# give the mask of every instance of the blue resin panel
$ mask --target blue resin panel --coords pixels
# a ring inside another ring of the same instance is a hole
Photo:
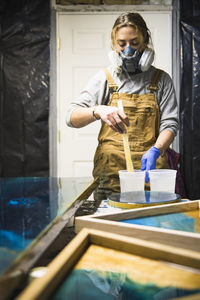
[[[164,287],[159,286],[154,283],[143,284],[141,283],[132,281],[126,274],[108,272],[103,276],[98,272],[94,270],[73,270],[69,277],[64,282],[58,290],[56,294],[50,299],[57,300],[75,299],[78,300],[103,300],[114,300],[118,299],[129,300],[148,300],[153,299],[164,300],[173,299],[199,293],[200,289],[189,290],[170,286]]]
[[[24,178],[0,178],[0,275],[9,267],[19,254],[21,254],[34,239],[58,216],[65,212],[74,200],[87,186],[90,182],[90,178],[45,178],[28,177]]]
[[[199,229],[198,223],[200,223],[200,216],[195,218],[192,214],[188,213],[172,213],[170,214],[158,215],[154,216],[139,218],[125,220],[121,220],[120,222],[132,224],[133,224],[156,227],[168,229],[184,231],[188,232],[199,233],[198,227]]]

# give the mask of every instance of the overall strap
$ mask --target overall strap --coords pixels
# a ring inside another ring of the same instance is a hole
[[[109,89],[111,93],[116,92],[118,88],[118,87],[115,83],[108,69],[105,68],[104,71],[105,72],[108,83]]]
[[[158,89],[158,83],[162,74],[163,71],[159,69],[156,69],[155,73],[154,74],[151,82],[148,88],[150,90],[153,92],[157,91]]]

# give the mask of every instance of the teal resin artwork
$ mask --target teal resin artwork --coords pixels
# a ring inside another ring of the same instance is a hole
[[[8,178],[0,177],[0,204],[1,202],[0,212],[1,216],[0,221],[0,276],[11,267],[16,259],[21,258],[30,245],[38,240],[38,238],[43,231],[48,230],[50,224],[53,224],[54,220],[68,210],[68,209],[76,197],[80,194],[90,181],[91,179],[79,177],[75,178],[53,177],[24,177]]]
[[[177,230],[189,232],[196,233],[198,232],[196,228],[197,228],[196,223],[197,219],[184,213],[172,213],[168,214],[160,215],[146,217],[123,220],[118,221],[120,222],[147,226],[157,227],[167,229]]]
[[[65,280],[51,299],[54,300],[64,300],[68,299],[72,300],[112,300],[117,299],[122,300],[151,300],[149,299],[163,300],[177,298],[196,293],[200,292],[200,289],[190,290],[177,288],[168,286],[169,287],[160,287],[155,284],[142,284],[138,282],[134,282],[128,278],[126,274],[121,273],[105,272],[101,272],[93,270],[81,270],[73,270],[66,280]]]

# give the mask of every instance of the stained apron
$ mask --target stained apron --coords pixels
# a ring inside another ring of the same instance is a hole
[[[122,100],[124,111],[128,118],[130,124],[127,128],[132,161],[135,170],[141,170],[141,159],[143,155],[150,147],[154,145],[159,135],[160,119],[160,113],[154,92],[158,89],[158,82],[162,72],[161,70],[156,69],[149,87],[150,93],[141,95],[135,94],[121,93],[117,92],[118,87],[116,85],[109,71],[105,69],[107,79],[110,90],[114,91],[112,94],[108,105],[118,107],[118,100]],[[99,187],[94,191],[94,200],[102,200],[112,193],[116,193],[120,192],[120,185],[118,171],[126,169],[126,164],[122,134],[115,132],[103,121],[98,138],[98,144],[94,158],[94,162],[93,177],[100,177],[100,182]],[[157,159],[156,168],[169,168],[165,154]]]

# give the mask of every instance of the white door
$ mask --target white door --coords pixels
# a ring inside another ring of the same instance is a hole
[[[95,122],[81,129],[73,129],[66,126],[66,115],[67,107],[71,101],[77,97],[86,84],[90,77],[100,69],[106,67],[109,63],[107,54],[111,49],[110,35],[113,24],[119,14],[75,14],[71,15],[67,13],[57,13],[57,36],[60,41],[60,46],[57,52],[57,92],[58,120],[57,124],[58,128],[58,177],[91,176],[93,165],[93,158],[97,143],[97,138],[100,127],[100,122]],[[151,32],[156,55],[154,65],[165,70],[171,74],[171,12],[140,12],[143,16]]]

